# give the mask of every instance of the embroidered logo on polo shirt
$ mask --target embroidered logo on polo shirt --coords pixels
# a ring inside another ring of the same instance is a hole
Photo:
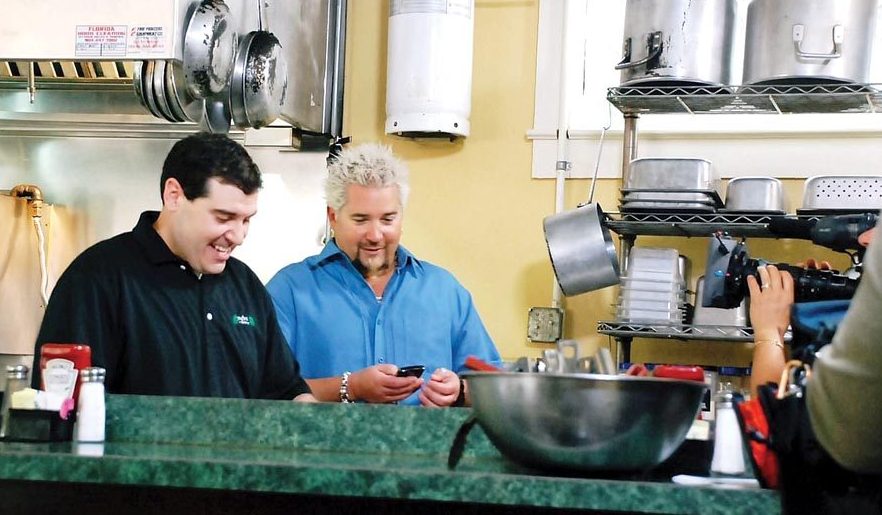
[[[250,315],[232,315],[232,321],[233,325],[256,326],[256,321],[254,317]]]

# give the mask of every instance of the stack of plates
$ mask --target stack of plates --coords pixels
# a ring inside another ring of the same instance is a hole
[[[636,322],[656,324],[681,324],[683,319],[683,311],[685,303],[685,293],[679,270],[679,254],[676,249],[641,247],[634,247],[631,252],[627,274],[621,278],[621,288],[615,315],[617,320],[623,322]]]

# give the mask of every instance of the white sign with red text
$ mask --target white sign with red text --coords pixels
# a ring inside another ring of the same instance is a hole
[[[76,36],[75,56],[93,58],[126,57],[128,27],[124,25],[99,25],[77,25]]]

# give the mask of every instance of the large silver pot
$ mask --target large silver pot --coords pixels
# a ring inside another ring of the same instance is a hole
[[[599,205],[594,203],[581,206],[576,209],[549,216],[542,220],[548,249],[553,268],[562,291],[567,296],[575,295],[614,285],[619,283],[619,269],[614,245],[610,234],[604,223],[604,215]]]
[[[877,0],[753,0],[748,9],[743,80],[744,84],[806,83],[868,82],[870,54],[875,26]]]
[[[715,85],[728,84],[731,79],[733,42],[735,26],[737,0],[628,0],[626,6],[622,61],[615,66],[621,70],[621,85]]]
[[[561,374],[468,372],[463,375],[467,380],[476,418],[492,442],[509,458],[526,465],[543,469],[567,468],[577,470],[612,471],[645,470],[659,464],[671,455],[683,441],[696,416],[706,388],[702,382],[650,377],[620,376],[585,374]]]

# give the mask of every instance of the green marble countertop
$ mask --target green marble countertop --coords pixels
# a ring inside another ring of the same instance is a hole
[[[0,443],[0,479],[168,487],[177,487],[353,497],[462,502],[503,505],[659,513],[777,513],[780,508],[777,493],[760,490],[740,490],[703,486],[682,486],[663,481],[553,475],[522,467],[502,457],[478,426],[470,433],[463,457],[455,470],[447,470],[447,454],[455,433],[471,412],[467,409],[429,409],[378,405],[296,404],[291,402],[108,395],[107,443],[84,445],[69,443]]]

